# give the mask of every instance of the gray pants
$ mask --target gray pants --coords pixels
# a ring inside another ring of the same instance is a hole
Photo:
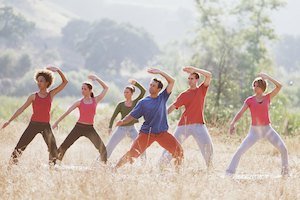
[[[245,152],[259,140],[264,138],[268,140],[273,146],[279,150],[281,154],[282,166],[284,168],[288,167],[288,152],[286,146],[283,141],[281,137],[279,135],[271,126],[272,125],[269,125],[265,126],[251,126],[250,131],[244,140],[235,153],[229,166],[227,170],[225,171],[228,173],[235,173],[241,157]]]
[[[175,131],[174,136],[178,141],[181,145],[189,136],[193,136],[193,137],[196,141],[204,159],[208,168],[211,165],[213,153],[213,146],[212,141],[205,124],[192,124],[190,125],[178,126],[176,130]],[[164,150],[160,159],[160,164],[164,164],[169,163],[172,158],[172,156],[165,150]]]
[[[112,153],[115,148],[120,142],[126,136],[130,137],[132,140],[133,141],[137,138],[138,134],[138,132],[135,127],[134,125],[130,126],[118,126],[114,132],[113,133],[106,147],[107,153],[107,158],[109,158],[110,157]],[[142,156],[145,157],[144,153]]]

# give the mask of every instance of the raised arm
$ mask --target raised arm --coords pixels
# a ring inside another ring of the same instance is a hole
[[[282,88],[282,84],[280,83],[276,80],[270,76],[265,73],[260,73],[257,75],[263,79],[271,81],[275,86],[275,88],[269,93],[270,95],[270,99],[271,99],[278,94],[278,93],[281,89]]]
[[[230,124],[230,134],[233,134],[235,129],[235,124],[242,116],[244,112],[248,109],[248,106],[245,102],[244,104],[237,114],[235,116]]]
[[[195,67],[191,66],[187,66],[183,68],[183,72],[184,71],[188,73],[190,73],[190,74],[195,72],[200,74],[204,76],[205,77],[204,82],[203,81],[204,86],[209,86],[210,82],[211,82],[212,74],[212,73],[208,71],[203,69],[199,69]]]
[[[97,103],[101,101],[103,99],[107,92],[109,88],[105,82],[95,75],[89,75],[88,78],[94,81],[96,81],[101,85],[103,89],[101,93],[99,95],[95,96],[95,99]]]
[[[135,80],[133,79],[131,79],[130,78],[129,83],[135,86],[140,89],[140,93],[139,96],[133,101],[138,101],[143,98],[146,92],[146,89],[140,84]]]
[[[45,69],[52,71],[53,72],[57,72],[60,76],[62,80],[62,83],[58,86],[50,91],[50,95],[52,99],[57,93],[58,93],[62,90],[63,90],[66,85],[67,85],[68,81],[62,71],[58,68],[53,66],[50,66]]]
[[[35,97],[35,94],[33,94],[29,96],[26,101],[13,115],[7,122],[6,121],[2,127],[2,129],[3,129],[10,124],[11,120],[12,121],[20,115],[33,101]]]
[[[58,127],[58,125],[60,122],[61,121],[70,113],[76,108],[80,105],[80,101],[75,102],[70,108],[69,106],[69,108],[57,121],[53,124],[52,128],[54,129]]]
[[[167,93],[169,94],[171,93],[175,82],[174,78],[173,78],[169,75],[163,71],[162,71],[158,69],[151,68],[147,70],[149,71],[148,72],[152,74],[159,74],[165,78],[168,83],[167,87],[166,90],[167,88]]]

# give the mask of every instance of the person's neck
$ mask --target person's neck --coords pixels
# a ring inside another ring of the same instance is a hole
[[[259,98],[263,97],[263,94],[257,94],[255,95],[258,99]]]
[[[84,99],[90,99],[92,97],[90,96],[84,96]]]
[[[197,85],[192,85],[192,87],[191,85],[189,89],[192,89],[193,90],[197,88]]]
[[[41,89],[39,92],[39,94],[44,95],[48,93],[47,89]]]
[[[150,94],[150,97],[153,98],[157,98],[158,96],[158,94]]]
[[[131,98],[126,98],[125,102],[129,103],[133,101],[132,100]]]

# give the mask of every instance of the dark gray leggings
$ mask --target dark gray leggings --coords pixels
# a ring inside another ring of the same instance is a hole
[[[26,149],[27,145],[31,142],[38,133],[41,133],[46,144],[47,144],[49,155],[49,163],[55,163],[55,161],[57,157],[57,148],[55,138],[52,132],[51,127],[49,123],[39,122],[35,122],[31,121],[19,140],[11,156],[10,163],[11,164],[16,164],[18,163],[18,159],[22,154],[22,152]]]
[[[58,151],[58,159],[61,160],[63,159],[65,153],[70,146],[78,139],[82,136],[84,136],[88,138],[94,145],[96,149],[98,149],[102,161],[105,162],[107,161],[107,153],[106,148],[103,142],[100,137],[97,133],[93,126],[94,125],[89,125],[78,123],[77,122],[75,126],[65,140],[63,142],[59,148]]]

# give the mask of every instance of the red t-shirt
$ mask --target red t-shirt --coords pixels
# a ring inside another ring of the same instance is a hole
[[[270,98],[270,94],[264,96],[262,102],[257,102],[255,96],[248,97],[245,101],[245,102],[248,106],[250,110],[251,114],[252,121],[252,125],[269,125],[270,123],[269,112]]]
[[[179,107],[183,106],[185,107],[185,111],[184,111],[178,124],[178,126],[186,125],[191,124],[203,124],[205,123],[204,116],[204,108],[205,98],[208,88],[208,86],[204,86],[203,82],[198,88],[194,89],[189,89],[181,93],[178,97],[173,105],[178,109]]]
[[[97,102],[96,102],[95,98],[92,98],[92,103],[90,104],[86,104],[83,102],[83,98],[80,102],[79,108],[80,116],[78,122],[86,123],[89,124],[93,124],[94,122],[94,117],[96,113]]]
[[[45,122],[49,123],[50,119],[51,102],[52,102],[50,93],[49,92],[45,98],[40,97],[37,92],[35,95],[35,99],[32,104],[33,112],[31,119],[31,121],[38,122]]]

